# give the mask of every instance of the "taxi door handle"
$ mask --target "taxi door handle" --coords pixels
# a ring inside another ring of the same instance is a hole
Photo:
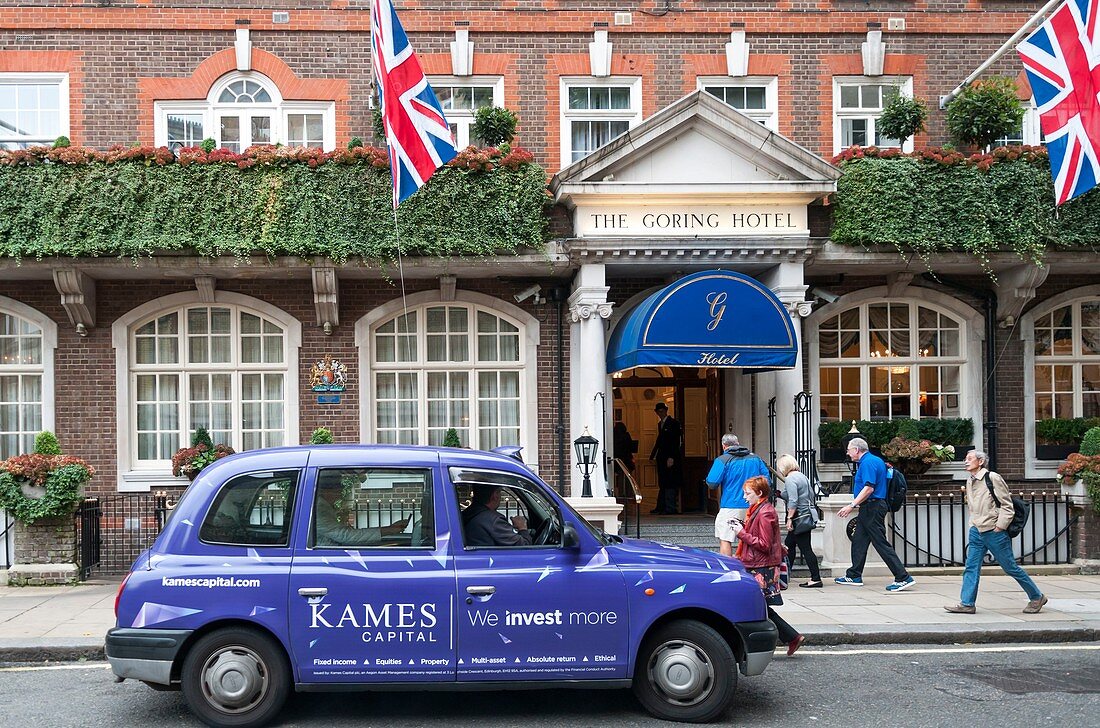
[[[314,588],[303,587],[298,589],[298,594],[303,597],[310,598],[315,598],[327,596],[327,588],[322,587]]]
[[[466,590],[469,595],[474,596],[489,596],[495,594],[496,588],[493,586],[468,586]]]

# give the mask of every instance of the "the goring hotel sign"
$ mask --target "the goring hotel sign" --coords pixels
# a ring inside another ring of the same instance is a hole
[[[805,205],[778,206],[774,205],[644,205],[640,206],[578,205],[574,217],[577,235],[581,237],[646,237],[789,236],[808,235],[807,211]]]

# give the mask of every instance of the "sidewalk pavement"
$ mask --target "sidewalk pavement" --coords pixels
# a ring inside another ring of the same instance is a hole
[[[784,595],[785,604],[776,610],[814,645],[920,643],[1059,642],[1100,640],[1100,575],[1058,574],[1032,576],[1050,600],[1039,615],[1022,614],[1028,598],[1013,580],[994,567],[983,571],[976,615],[955,615],[944,612],[943,605],[958,603],[961,576],[916,574],[917,584],[901,593],[886,593],[884,588],[889,578],[866,577],[864,587],[838,586],[827,580],[824,589],[803,589],[796,586],[797,577]],[[0,587],[0,662],[28,662],[103,659],[104,633],[114,625],[113,607],[118,581],[99,581],[64,587]]]

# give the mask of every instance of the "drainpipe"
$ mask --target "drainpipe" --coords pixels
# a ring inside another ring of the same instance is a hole
[[[985,390],[987,415],[984,420],[986,451],[989,457],[988,469],[996,471],[997,445],[997,432],[998,424],[996,419],[997,395],[996,379],[994,372],[996,364],[996,341],[997,297],[995,291],[987,289],[977,289],[944,279],[927,272],[921,276],[926,280],[943,285],[954,290],[982,298],[984,302],[985,330]]]
[[[565,438],[566,428],[564,418],[564,357],[563,353],[564,335],[564,305],[568,295],[567,288],[555,287],[548,292],[547,299],[556,303],[557,335],[556,375],[557,381],[557,406],[558,420],[555,430],[557,436],[558,458],[557,490],[560,495],[564,495],[566,491],[565,479],[567,456]]]

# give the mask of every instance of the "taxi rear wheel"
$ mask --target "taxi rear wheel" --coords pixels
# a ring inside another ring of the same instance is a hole
[[[716,630],[700,622],[681,619],[662,626],[646,639],[640,652],[633,679],[634,693],[645,709],[653,715],[662,719],[686,722],[710,722],[728,709],[734,696],[737,676],[736,659],[729,645]]]
[[[248,728],[264,725],[278,714],[290,693],[290,672],[282,647],[266,634],[247,628],[234,627],[220,629],[201,638],[188,652],[181,669],[181,688],[188,705],[200,720],[215,728]]]

